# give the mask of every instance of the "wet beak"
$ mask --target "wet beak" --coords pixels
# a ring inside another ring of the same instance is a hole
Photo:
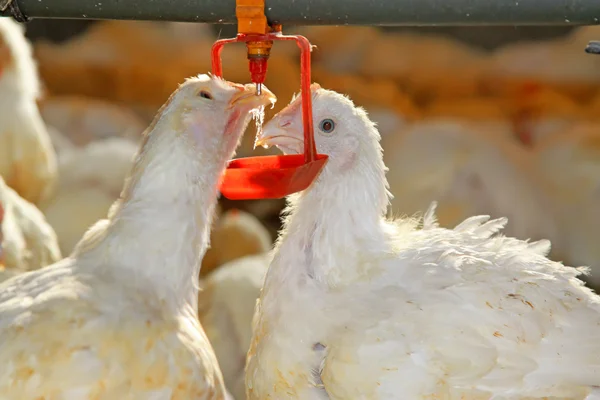
[[[265,148],[276,146],[282,150],[285,154],[301,153],[302,151],[304,140],[302,130],[297,129],[289,122],[278,120],[276,116],[264,126],[261,134],[256,139],[255,146],[261,146]]]
[[[261,94],[257,94],[255,84],[249,84],[237,88],[238,90],[232,97],[229,104],[229,108],[242,106],[246,106],[251,109],[258,108],[258,107],[270,105],[275,103],[277,99],[275,95],[267,88],[263,84]]]

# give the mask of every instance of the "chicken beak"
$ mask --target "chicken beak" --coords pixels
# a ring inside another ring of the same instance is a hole
[[[291,122],[279,121],[274,119],[265,125],[260,135],[256,137],[255,147],[260,146],[266,148],[276,146],[285,153],[299,153],[302,151],[304,139],[302,131],[294,128]]]
[[[229,108],[242,106],[246,106],[251,109],[253,109],[275,103],[277,99],[273,93],[263,85],[262,89],[260,94],[257,94],[255,84],[249,84],[242,87],[237,87],[238,91],[233,95],[229,103]]]

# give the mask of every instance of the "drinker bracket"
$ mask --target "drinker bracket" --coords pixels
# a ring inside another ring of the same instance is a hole
[[[245,43],[248,51],[249,67],[253,83],[257,84],[257,90],[264,82],[267,70],[267,63],[273,41],[295,41],[301,50],[301,89],[302,117],[304,129],[304,155],[280,155],[240,158],[231,161],[221,179],[220,191],[226,198],[234,200],[267,199],[281,198],[306,189],[318,176],[327,161],[328,156],[324,154],[317,154],[314,139],[312,111],[311,78],[311,44],[304,36],[282,35],[280,25],[269,26],[264,15],[264,0],[236,0],[236,16],[238,20],[238,35],[234,38],[217,40],[212,47],[212,72],[215,76],[222,77],[221,52],[225,44],[241,42]]]

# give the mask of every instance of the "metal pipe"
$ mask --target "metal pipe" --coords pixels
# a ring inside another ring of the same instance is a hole
[[[592,25],[600,23],[600,0],[266,0],[266,12],[269,22],[287,25],[370,25],[393,26],[521,25]],[[114,19],[180,21],[231,24],[235,23],[235,0],[0,0],[1,15],[13,15],[10,10],[18,10],[28,18]],[[13,7],[2,7],[2,3],[12,2]]]

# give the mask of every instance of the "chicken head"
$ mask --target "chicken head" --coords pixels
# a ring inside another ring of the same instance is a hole
[[[323,171],[324,174],[335,173],[342,173],[360,164],[359,154],[366,154],[370,152],[380,152],[379,137],[377,130],[373,129],[374,123],[370,121],[364,109],[360,107],[356,107],[348,97],[333,91],[324,89],[314,83],[311,87],[314,122],[315,142],[318,153],[323,153],[329,155],[329,160]],[[257,140],[257,145],[270,146],[274,145],[286,154],[299,154],[303,152],[303,130],[301,96],[296,96],[291,103],[266,124],[261,135]],[[375,160],[379,157],[375,154],[370,158]]]
[[[232,153],[237,145],[239,138],[235,133],[242,131],[251,117],[250,110],[276,102],[276,96],[266,88],[261,95],[257,95],[254,84],[243,85],[229,82],[215,76],[204,74],[186,80],[163,107],[168,109],[159,111],[158,115],[152,123],[149,130],[158,124],[165,124],[169,129],[165,132],[189,132],[186,139],[188,145],[196,149],[209,148],[217,152],[212,154],[220,159],[223,155]],[[207,135],[206,132],[224,132],[224,138],[215,138]],[[215,140],[220,141],[220,146],[216,146]],[[170,109],[176,112],[164,113]]]

